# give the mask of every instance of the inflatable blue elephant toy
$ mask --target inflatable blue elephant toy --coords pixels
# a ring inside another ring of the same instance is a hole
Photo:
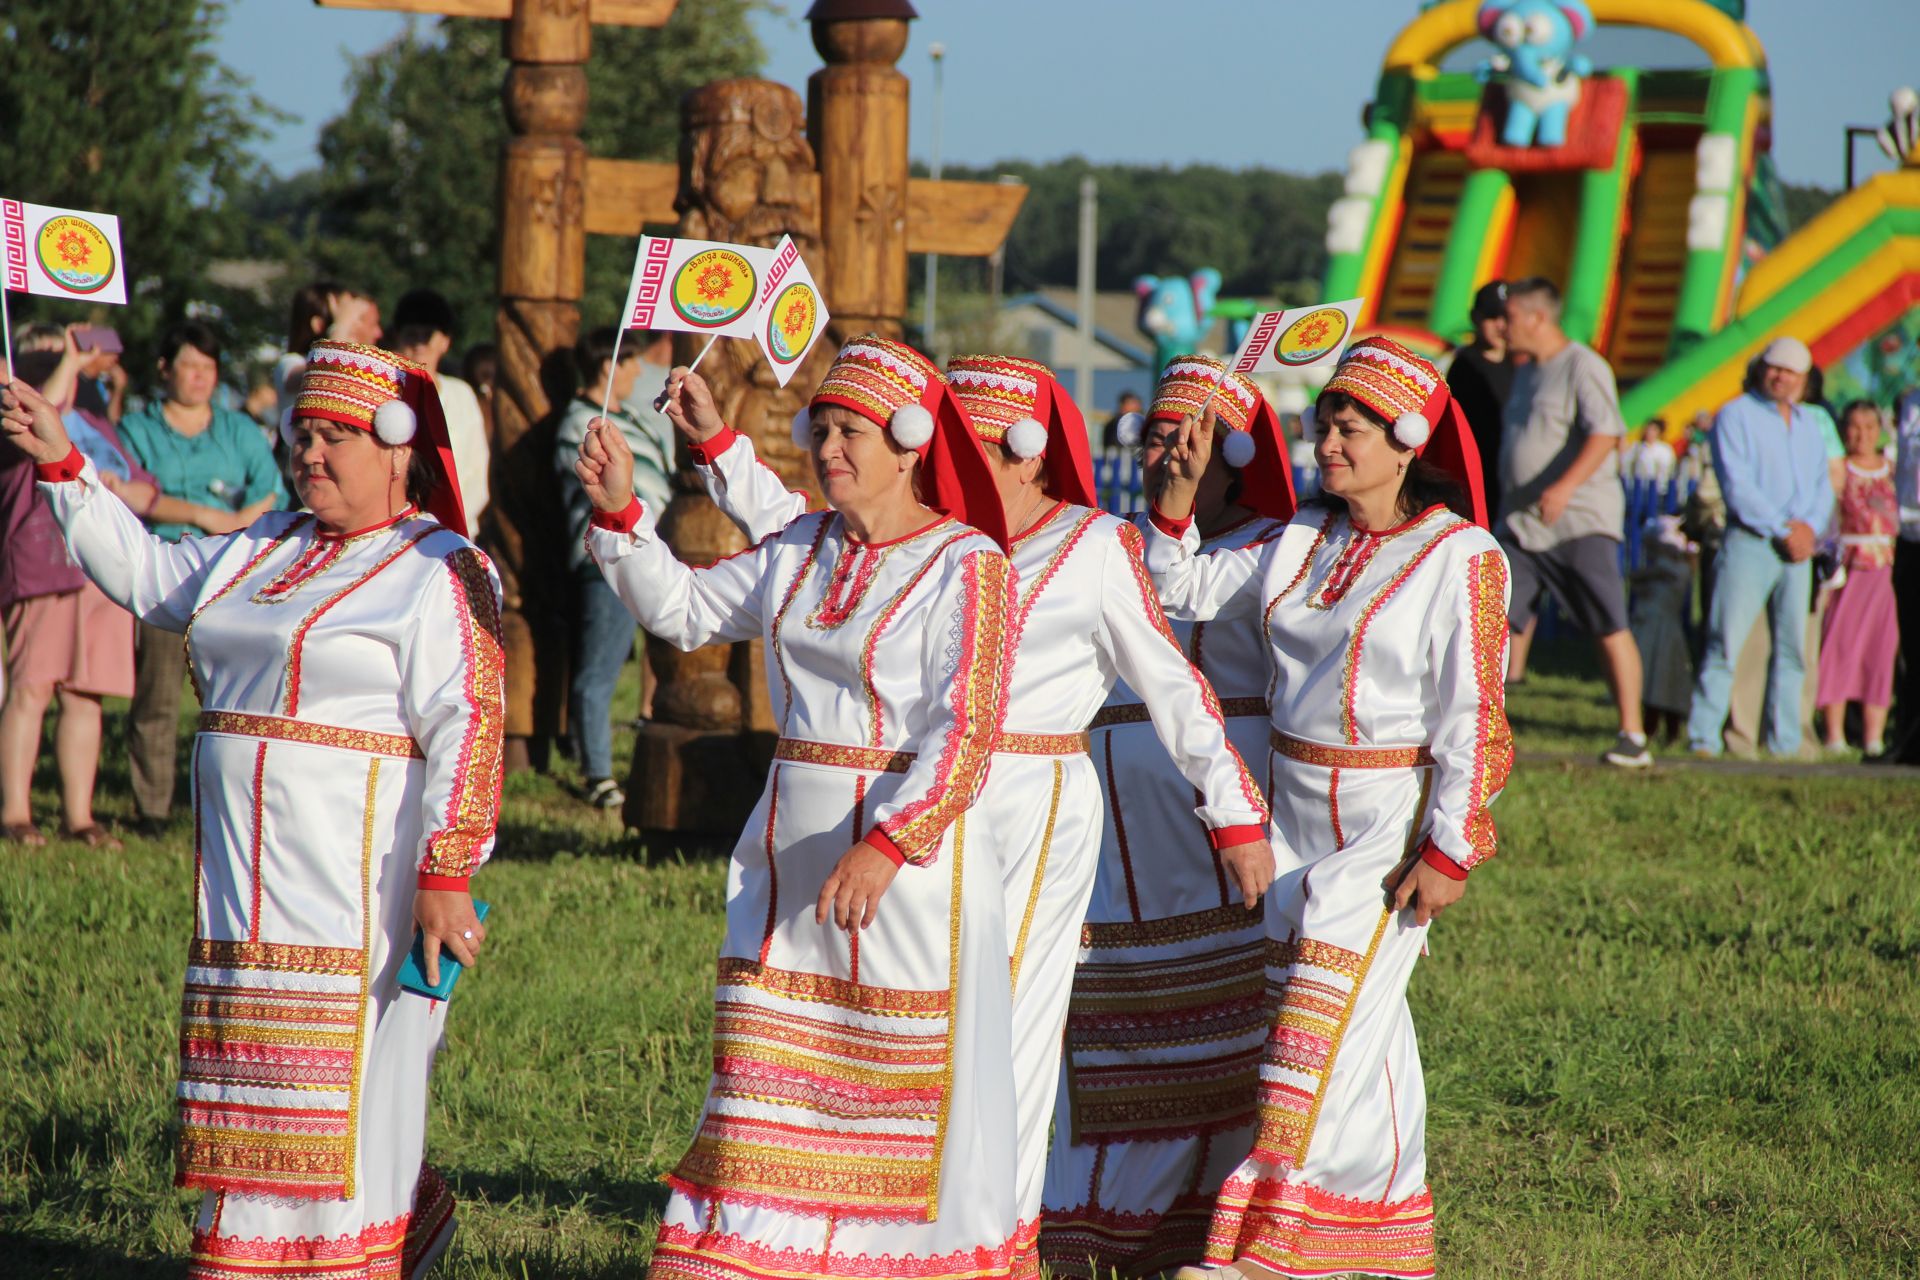
[[[1139,300],[1137,327],[1154,341],[1158,368],[1163,368],[1177,356],[1198,350],[1213,325],[1212,312],[1222,281],[1220,271],[1204,267],[1188,277],[1139,276],[1134,282],[1134,290]]]
[[[1503,51],[1475,70],[1482,83],[1499,74],[1507,90],[1508,106],[1500,141],[1510,147],[1559,147],[1566,143],[1571,112],[1581,98],[1583,79],[1594,70],[1589,60],[1572,49],[1595,25],[1585,0],[1485,0],[1476,14],[1480,32]]]

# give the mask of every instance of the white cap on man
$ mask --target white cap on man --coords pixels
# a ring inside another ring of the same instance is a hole
[[[1783,336],[1773,340],[1761,355],[1762,363],[1795,373],[1804,374],[1811,370],[1813,362],[1811,352],[1805,343],[1795,337]]]

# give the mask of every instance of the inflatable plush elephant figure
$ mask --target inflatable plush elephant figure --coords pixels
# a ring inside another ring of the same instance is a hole
[[[1198,350],[1212,326],[1212,312],[1222,281],[1220,271],[1204,267],[1189,277],[1164,277],[1144,275],[1134,280],[1134,290],[1139,300],[1137,327],[1154,341],[1158,368],[1163,368],[1176,356]]]
[[[1500,141],[1510,147],[1559,147],[1566,143],[1570,116],[1581,95],[1583,78],[1593,71],[1589,60],[1572,49],[1593,28],[1594,20],[1585,0],[1485,0],[1476,14],[1480,32],[1502,50],[1475,72],[1484,83],[1498,73],[1505,85],[1509,102]]]

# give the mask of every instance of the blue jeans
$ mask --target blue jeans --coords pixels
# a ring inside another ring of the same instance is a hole
[[[620,674],[634,645],[635,620],[591,562],[574,574],[575,604],[574,664],[569,693],[569,729],[585,779],[591,781],[612,776],[611,702]]]
[[[1729,711],[1735,662],[1764,608],[1773,640],[1768,672],[1764,733],[1766,749],[1783,756],[1798,752],[1800,744],[1805,635],[1810,611],[1812,562],[1790,564],[1780,557],[1769,540],[1739,527],[1729,528],[1716,562],[1716,580],[1707,618],[1705,650],[1691,706],[1688,729],[1690,747],[1718,754],[1723,748],[1723,732]]]

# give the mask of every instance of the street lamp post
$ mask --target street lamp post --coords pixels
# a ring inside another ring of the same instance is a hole
[[[930,176],[937,182],[941,177],[942,108],[944,45],[934,41],[927,49],[932,62],[934,92]],[[938,254],[928,253],[926,257],[926,274],[923,304],[922,338],[930,355],[935,354],[935,336],[938,260]]]

